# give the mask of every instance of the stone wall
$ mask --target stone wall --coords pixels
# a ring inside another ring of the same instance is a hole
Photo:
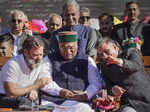
[[[5,22],[6,22],[8,17],[8,13],[13,9],[18,9],[22,10],[28,15],[30,19],[35,18],[42,19],[46,19],[49,14],[53,12],[61,14],[62,12],[62,7],[64,0],[0,0],[0,12],[1,12]],[[123,15],[123,12],[125,4],[125,3],[130,0],[77,0],[81,7],[84,6],[90,8],[92,15],[92,17],[98,17],[101,13],[106,12],[107,12],[118,17],[122,17],[120,16]],[[149,14],[150,14],[150,0],[138,0],[138,3],[139,1],[141,7],[142,13],[141,17],[143,17]]]

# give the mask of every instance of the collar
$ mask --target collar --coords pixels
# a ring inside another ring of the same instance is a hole
[[[16,41],[17,37],[21,36],[22,34],[22,30],[18,35],[14,35],[10,30],[10,33]]]

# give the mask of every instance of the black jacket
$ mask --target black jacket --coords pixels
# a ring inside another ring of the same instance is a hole
[[[122,41],[128,38],[134,37],[138,37],[139,39],[143,41],[142,50],[142,54],[146,56],[146,55],[150,55],[150,49],[149,51],[150,46],[149,43],[149,39],[150,31],[149,33],[150,26],[149,24],[145,24],[141,22],[138,22],[134,24],[130,24],[129,22],[126,22],[115,26],[112,34],[112,39],[118,41],[119,44],[122,45]],[[134,28],[131,28],[132,27]]]
[[[150,108],[150,75],[145,71],[142,59],[141,58],[138,53],[138,52],[135,48],[131,48],[122,53],[122,55],[120,56],[123,60],[123,67],[121,67],[117,65],[112,64],[110,65],[106,65],[105,63],[101,64],[98,65],[99,68],[101,68],[102,74],[104,78],[106,83],[106,86],[109,90],[112,86],[117,85],[118,85],[126,90],[126,94],[124,96],[123,94],[123,99],[125,99],[132,107],[136,109],[137,112],[149,112]]]

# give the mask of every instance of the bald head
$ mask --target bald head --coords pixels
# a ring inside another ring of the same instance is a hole
[[[55,13],[51,14],[50,14],[48,19],[47,28],[48,26],[48,31],[51,33],[57,30],[62,27],[62,17],[59,15]]]

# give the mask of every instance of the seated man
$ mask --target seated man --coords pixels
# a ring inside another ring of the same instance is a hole
[[[150,96],[149,91],[150,93],[150,86],[149,88],[150,83],[150,79],[149,74],[145,71],[142,59],[140,55],[139,56],[139,52],[136,47],[139,42],[137,41],[136,43],[126,42],[125,47],[126,49],[122,52],[119,45],[118,46],[117,42],[107,38],[103,39],[105,40],[102,40],[98,47],[98,52],[100,56],[103,61],[97,66],[100,68],[103,75],[103,77],[106,83],[106,87],[109,88],[110,88],[115,85],[117,85],[126,90],[126,91],[121,98],[121,107],[119,112],[148,112],[150,109]],[[132,40],[132,42],[136,42],[134,41]]]
[[[59,35],[59,53],[51,54],[49,56],[50,61],[51,59],[52,67],[52,77],[54,81],[58,84],[56,89],[52,91],[51,90],[47,90],[48,93],[56,96],[46,96],[42,95],[43,100],[48,100],[50,103],[46,105],[54,105],[58,104],[62,106],[70,107],[73,109],[71,110],[65,110],[65,112],[92,112],[92,110],[87,101],[88,101],[100,90],[102,86],[102,82],[101,75],[96,66],[96,65],[92,59],[86,55],[77,53],[78,46],[77,41],[77,32],[60,32]],[[42,101],[42,104],[46,103],[46,101]]]
[[[11,57],[13,53],[13,47],[14,49],[13,44],[14,40],[12,36],[8,33],[0,35],[0,56]]]
[[[0,71],[2,67],[8,60],[13,54],[13,47],[14,49],[13,44],[14,41],[12,36],[8,33],[0,35]]]
[[[13,57],[3,66],[1,74],[0,83],[0,107],[11,108],[17,108],[23,105],[27,105],[31,106],[32,103],[31,100],[35,100],[37,98],[37,94],[36,90],[37,90],[43,87],[50,82],[50,66],[48,58],[45,57],[43,60],[43,50],[44,46],[43,41],[36,37],[32,37],[28,36],[26,40],[24,41],[23,46],[23,54],[21,54],[15,57]]]

